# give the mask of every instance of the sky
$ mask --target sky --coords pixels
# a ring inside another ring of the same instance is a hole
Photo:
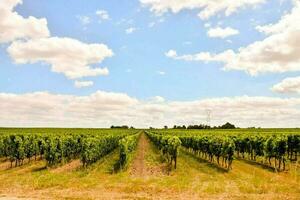
[[[156,127],[193,124],[202,124],[219,125],[228,121],[240,127],[300,127],[300,0],[241,0],[233,2],[229,0],[112,0],[108,1],[100,0],[51,0],[0,0],[0,127],[107,127],[126,124],[138,127]]]

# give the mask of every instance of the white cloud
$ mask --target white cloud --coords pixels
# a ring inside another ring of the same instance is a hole
[[[152,98],[154,102],[158,103],[162,103],[166,101],[165,100],[163,97],[159,96],[155,96]]]
[[[131,27],[125,30],[126,34],[130,34],[136,31],[138,29],[134,27]]]
[[[100,21],[109,20],[110,18],[110,17],[107,11],[105,10],[98,10],[97,9],[96,14],[100,19]]]
[[[163,71],[158,71],[156,72],[160,75],[164,75],[167,74]]]
[[[140,0],[142,5],[150,7],[151,11],[158,15],[161,15],[169,11],[174,12],[172,13],[177,13],[183,10],[191,10],[195,9],[200,10],[198,16],[202,19],[207,19],[220,13],[224,13],[226,17],[236,12],[241,9],[248,7],[254,7],[265,2],[267,0],[240,0],[236,1],[228,0]]]
[[[194,61],[202,61],[206,62],[215,61],[221,61],[226,60],[232,57],[233,56],[233,52],[231,50],[223,52],[224,53],[218,54],[212,54],[208,52],[202,52],[197,54],[185,55],[178,55],[176,51],[174,50],[170,50],[164,54],[166,55],[166,56],[173,59],[177,60]]]
[[[44,62],[51,65],[51,70],[54,72],[61,73],[68,77],[68,78],[73,79],[90,76],[107,75],[109,73],[107,68],[94,68],[89,65],[94,64],[101,63],[104,59],[113,55],[113,53],[106,45],[102,44],[86,44],[74,39],[68,38],[52,37],[48,38],[35,39],[27,41],[16,41],[11,44],[8,49],[8,52],[17,64],[22,64],[40,62]]]
[[[38,19],[32,16],[25,18],[18,14],[17,12],[13,11],[14,7],[18,5],[18,4],[22,4],[22,0],[1,0],[0,3],[0,43],[4,43],[13,41],[19,39],[27,38],[25,39],[46,37],[50,35],[47,25],[47,20],[44,18]]]
[[[209,62],[213,61],[217,62],[221,62],[225,64],[223,70],[241,70],[253,75],[257,75],[263,73],[280,73],[292,71],[300,71],[300,28],[300,17],[300,1],[298,0],[294,2],[294,7],[290,13],[285,15],[276,23],[263,26],[258,26],[257,29],[267,35],[263,40],[254,42],[248,46],[239,48],[236,52],[230,49],[220,53],[216,54],[208,52],[201,52],[197,54],[190,54],[179,56],[173,52],[173,56],[168,56],[175,59],[202,61]]]
[[[82,25],[86,25],[90,24],[91,21],[89,17],[87,16],[77,16],[77,17]]]
[[[211,27],[211,24],[210,23],[206,23],[205,22],[204,27],[207,28]]]
[[[239,31],[235,29],[228,27],[224,28],[218,27],[214,27],[216,28],[211,28],[207,31],[207,35],[210,37],[219,38],[224,38],[235,35],[239,34]]]
[[[46,92],[39,92],[23,94],[14,94],[0,93],[0,113],[3,114],[5,113],[10,115],[6,117],[0,116],[0,122],[1,126],[59,126],[63,127],[68,126],[90,126],[95,127],[108,126],[113,121],[118,121],[127,110],[132,105],[137,104],[138,101],[134,98],[130,98],[127,94],[98,91],[88,96],[78,96],[57,94],[53,94]],[[15,116],[15,123],[13,119]]]
[[[0,3],[0,42],[9,42],[11,43],[7,50],[11,57],[15,62],[17,64],[22,64],[40,62],[50,64],[53,72],[61,73],[71,79],[74,79],[89,76],[108,75],[109,72],[107,68],[95,68],[90,65],[101,63],[104,59],[113,55],[113,52],[105,44],[87,44],[71,38],[63,37],[51,37],[47,25],[47,20],[43,18],[39,19],[31,16],[25,19],[14,10],[15,6],[22,3],[22,0],[2,0]],[[90,19],[84,15],[78,18],[85,24],[89,23]]]
[[[176,58],[177,56],[177,52],[174,50],[170,50],[164,54],[167,55],[165,56],[172,58]]]
[[[206,122],[206,109],[212,110],[211,116],[211,125],[218,125],[228,121],[242,127],[256,126],[269,127],[293,127],[300,126],[300,98],[251,97],[246,96],[217,98],[212,98],[190,101],[167,101],[163,98],[158,96],[145,101],[134,98],[122,93],[117,93],[98,91],[94,93],[86,96],[79,96],[60,94],[54,94],[46,92],[40,92],[21,94],[0,93],[0,126],[49,126],[72,127],[108,127],[114,124],[126,124],[138,127],[147,127],[151,126],[158,127],[165,125],[171,126],[175,124],[197,124]]]
[[[80,88],[93,86],[94,82],[93,84],[93,81],[75,81],[74,85],[75,85],[76,88]]]
[[[293,94],[291,93],[296,93],[300,94],[300,77],[291,77],[283,80],[279,83],[275,85],[272,87],[272,91],[280,93],[288,93]]]

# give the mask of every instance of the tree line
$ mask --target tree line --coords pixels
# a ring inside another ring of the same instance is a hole
[[[174,129],[233,129],[238,128],[235,125],[228,122],[224,124],[219,126],[212,126],[203,124],[195,125],[186,125],[188,126],[182,125],[183,126],[178,125],[174,125],[173,128]],[[164,126],[164,129],[168,129],[168,126]]]

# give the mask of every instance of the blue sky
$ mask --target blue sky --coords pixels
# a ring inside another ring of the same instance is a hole
[[[218,55],[227,50],[235,52],[233,60],[242,54],[239,49],[250,45],[258,41],[263,41],[270,36],[264,32],[258,30],[257,26],[265,26],[278,23],[282,17],[292,12],[298,1],[280,0],[261,0],[251,6],[246,4],[225,16],[224,9],[213,14],[206,19],[197,16],[204,8],[195,6],[191,9],[184,7],[176,11],[171,11],[172,2],[166,0],[158,5],[152,0],[113,0],[107,1],[91,0],[87,1],[79,0],[54,0],[50,1],[42,0],[23,0],[23,4],[16,4],[17,0],[4,0],[13,2],[15,6],[13,10],[19,15],[26,19],[32,16],[37,19],[46,18],[49,33],[47,37],[70,38],[86,44],[103,44],[113,52],[113,56],[105,56],[104,61],[88,63],[91,68],[107,67],[109,75],[84,76],[77,78],[70,78],[66,74],[54,72],[49,61],[28,61],[24,64],[16,63],[16,58],[8,50],[15,41],[22,41],[31,39],[18,37],[1,43],[0,54],[0,93],[21,95],[39,92],[46,92],[52,94],[79,96],[89,96],[99,91],[121,94],[149,103],[153,98],[158,96],[170,102],[190,102],[198,100],[224,98],[233,98],[245,96],[254,97],[285,99],[297,98],[299,94],[297,88],[293,90],[290,88],[270,89],[287,78],[300,76],[300,70],[265,71],[260,69],[257,74],[252,74],[247,71],[248,63],[238,62],[239,70],[226,67],[230,70],[221,70],[226,64],[230,65],[232,61],[216,58],[195,60],[195,55],[202,52]],[[224,36],[225,30],[220,32],[222,36],[208,36],[209,29],[228,28],[236,30],[239,34]],[[92,86],[78,87],[74,85],[74,81],[85,82],[90,82]],[[170,50],[176,51],[176,55],[166,56]],[[262,68],[264,64],[268,65],[274,61],[262,61]],[[98,16],[96,11],[100,11],[107,16]],[[190,60],[183,58],[184,54],[190,56]],[[155,7],[156,6],[165,6],[165,10]],[[3,30],[2,35],[8,34]],[[174,6],[178,6],[174,0]],[[75,57],[80,55],[71,55]]]
[[[222,15],[203,21],[198,18],[196,11],[187,11],[177,14],[168,14],[161,16],[156,16],[146,8],[141,6],[140,1],[104,1],[92,0],[88,2],[77,0],[72,2],[59,0],[47,1],[25,0],[22,5],[17,6],[16,11],[25,17],[32,16],[39,18],[45,17],[48,22],[48,26],[53,36],[76,38],[87,43],[104,43],[112,49],[115,55],[105,60],[102,64],[108,67],[110,72],[108,76],[93,77],[83,79],[95,81],[93,87],[76,89],[72,81],[68,80],[64,75],[51,72],[49,66],[44,66],[39,63],[35,64],[15,65],[6,52],[6,45],[1,48],[1,61],[3,66],[0,70],[1,78],[0,91],[5,92],[21,93],[36,91],[48,91],[59,93],[85,95],[100,89],[101,90],[127,93],[132,96],[145,99],[157,95],[173,100],[191,100],[195,98],[248,95],[252,96],[261,95],[271,96],[275,95],[270,89],[273,85],[281,80],[286,75],[278,74],[267,74],[262,76],[252,77],[241,71],[230,71],[226,72],[221,70],[222,65],[218,63],[180,62],[174,61],[164,56],[165,52],[173,48],[183,53],[206,51],[218,52],[228,49],[236,49],[262,38],[262,34],[257,32],[251,21],[255,20],[259,24],[267,24],[278,20],[282,14],[290,9],[290,4],[287,0],[280,5],[280,1],[270,1],[259,6],[255,9],[247,9],[226,18]],[[224,26],[229,26],[239,30],[241,34],[227,38],[233,42],[229,44],[226,39],[210,38],[206,35],[205,22],[214,25],[220,23]],[[100,22],[99,17],[95,14],[97,10],[106,10],[111,19]],[[90,18],[90,23],[84,26],[80,21],[77,16],[86,16]],[[126,34],[125,30],[131,27],[138,29],[131,34]],[[151,22],[158,23],[152,28],[148,27]],[[160,71],[166,74],[160,75]],[[162,18],[164,22],[159,23]]]

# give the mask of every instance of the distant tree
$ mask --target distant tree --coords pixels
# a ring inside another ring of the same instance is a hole
[[[208,129],[212,128],[208,125],[202,124],[198,125],[190,125],[186,128],[189,129]]]
[[[167,127],[165,124],[164,129],[168,129],[168,125]]]
[[[226,123],[219,128],[224,129],[235,129],[236,128],[235,125],[232,124],[228,122]]]
[[[186,126],[184,125],[182,126],[178,125],[174,125],[173,129],[186,129]]]
[[[127,125],[117,126],[112,125],[110,128],[113,129],[129,129],[129,127]]]

